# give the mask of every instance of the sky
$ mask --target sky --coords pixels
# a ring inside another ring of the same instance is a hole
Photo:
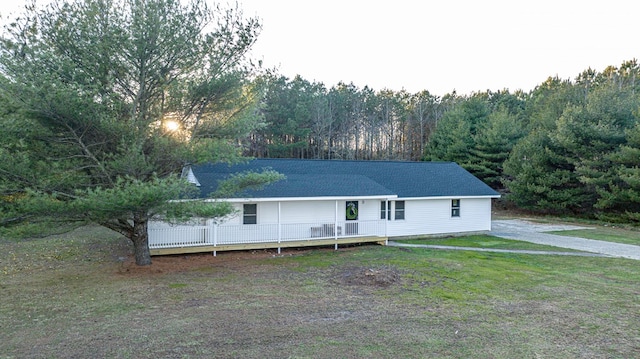
[[[640,42],[637,35],[637,16],[640,4],[637,0],[542,0],[532,1],[510,0],[374,0],[238,0],[245,17],[260,17],[263,28],[250,56],[263,61],[265,67],[276,68],[280,74],[290,78],[300,74],[305,80],[321,82],[330,87],[340,82],[351,83],[361,88],[367,86],[375,90],[390,89],[396,91],[405,90],[413,93],[425,90],[439,96],[455,91],[460,94],[489,90],[531,90],[552,75],[571,80],[589,67],[600,72],[608,66],[619,66],[622,62],[640,57]],[[2,15],[22,6],[26,0],[2,1],[0,11]]]

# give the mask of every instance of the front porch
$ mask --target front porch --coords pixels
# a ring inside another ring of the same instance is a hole
[[[151,255],[161,255],[206,252],[212,252],[234,250],[244,250],[274,248],[283,248],[334,245],[337,250],[339,244],[374,242],[386,244],[386,220],[374,220],[346,221],[331,223],[322,222],[290,224],[262,224],[248,225],[226,224],[161,226],[157,227],[149,226],[149,244]]]

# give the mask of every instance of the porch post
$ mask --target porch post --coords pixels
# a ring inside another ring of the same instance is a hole
[[[338,248],[338,242],[337,244],[338,236],[338,230],[337,232],[338,226],[338,200],[336,200],[335,203],[335,215],[334,220],[335,218],[334,225],[334,237],[336,241],[335,246],[335,250],[339,249]]]
[[[218,233],[217,228],[218,227],[216,222],[214,220],[212,225],[213,237],[213,243],[214,249],[217,245],[217,237]],[[217,256],[217,251],[214,250],[213,253],[214,256]]]
[[[390,204],[388,198],[384,200],[386,201],[385,209],[386,213],[385,214],[385,237],[389,238],[388,237],[388,224],[390,219],[391,213],[389,206]]]
[[[282,236],[281,219],[281,203],[282,202],[278,201],[278,213],[277,217],[278,227],[278,242],[280,245]],[[281,254],[281,248],[279,245],[277,254]]]

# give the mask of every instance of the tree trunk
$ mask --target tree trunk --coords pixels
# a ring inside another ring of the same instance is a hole
[[[150,255],[147,226],[148,228],[148,217],[146,213],[142,214],[139,213],[134,215],[134,223],[132,235],[130,239],[133,243],[134,247],[134,253],[136,265],[143,266],[152,264]]]

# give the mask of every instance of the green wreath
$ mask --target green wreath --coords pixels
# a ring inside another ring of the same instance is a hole
[[[356,220],[358,216],[358,210],[355,204],[353,203],[348,203],[347,206],[346,214],[346,218],[349,220]]]

